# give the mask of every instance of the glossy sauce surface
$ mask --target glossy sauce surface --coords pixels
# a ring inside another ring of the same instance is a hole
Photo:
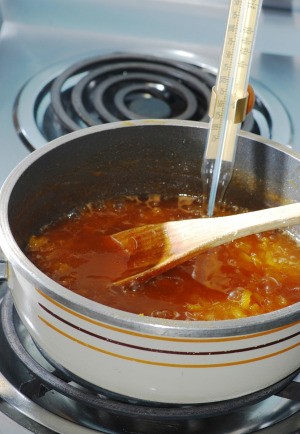
[[[83,208],[42,229],[40,234],[33,235],[28,243],[26,254],[43,272],[64,286],[81,295],[108,306],[142,315],[165,318],[185,320],[219,320],[245,317],[270,312],[300,301],[300,262],[299,247],[293,239],[281,231],[271,231],[261,234],[249,236],[204,252],[193,259],[145,283],[134,283],[129,287],[117,287],[110,284],[125,272],[128,258],[124,252],[108,235],[139,225],[191,218],[203,217],[200,201],[194,197],[163,198],[157,195],[153,195],[146,198],[128,197],[95,204],[88,204]],[[234,208],[218,210],[216,216],[226,215],[244,211]]]

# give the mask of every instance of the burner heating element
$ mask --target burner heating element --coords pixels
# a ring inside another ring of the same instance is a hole
[[[86,61],[80,62],[69,68],[53,82],[51,93],[53,110],[63,124],[65,128],[71,131],[78,129],[79,125],[91,126],[103,123],[131,119],[146,118],[167,118],[203,120],[206,115],[210,98],[210,89],[213,85],[215,79],[213,75],[207,71],[185,63],[161,61],[148,57],[133,57],[125,55],[112,56],[96,58]],[[69,91],[69,105],[62,99],[66,87]],[[69,88],[67,83],[77,77],[78,81]],[[80,79],[81,74],[86,74]]]
[[[147,118],[158,119],[176,119],[202,121],[208,121],[208,113],[211,91],[216,79],[216,69],[202,65],[196,65],[173,59],[167,59],[146,55],[119,53],[71,62],[71,66],[57,65],[44,71],[31,79],[21,91],[15,105],[14,124],[23,141],[32,149],[39,147],[48,141],[78,129],[108,122]],[[283,143],[288,143],[291,131],[288,117],[285,110],[269,91],[256,81],[253,85],[256,95],[256,101],[252,112],[248,114],[242,126],[244,130],[253,132],[272,139],[276,132],[274,114],[280,117],[280,124],[285,135]]]

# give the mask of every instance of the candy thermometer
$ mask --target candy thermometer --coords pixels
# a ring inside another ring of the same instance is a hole
[[[221,202],[226,189],[231,179],[234,164],[237,138],[241,124],[246,115],[248,96],[247,90],[249,78],[249,73],[254,43],[256,35],[258,20],[263,0],[231,0],[220,66],[216,84],[212,90],[209,112],[210,120],[209,129],[201,172],[204,193],[207,199],[207,213],[209,217],[213,215],[215,203]]]

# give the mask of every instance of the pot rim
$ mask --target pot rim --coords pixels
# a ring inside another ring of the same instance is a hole
[[[26,256],[18,246],[10,230],[7,211],[10,195],[16,183],[24,171],[35,161],[48,152],[74,139],[107,130],[139,126],[155,126],[162,125],[208,129],[208,124],[204,122],[173,120],[146,119],[142,120],[124,121],[95,126],[76,131],[55,139],[42,147],[34,151],[19,163],[12,171],[2,186],[0,193],[0,246],[13,269],[17,270],[47,296],[66,307],[85,316],[110,325],[116,328],[124,328],[142,333],[174,337],[206,337],[235,336],[260,332],[280,327],[300,321],[300,302],[272,312],[256,316],[229,320],[211,321],[188,321],[154,318],[123,311],[95,302],[77,294],[57,283],[37,268]],[[239,136],[258,141],[276,149],[300,160],[300,155],[275,142],[252,133],[241,131]]]

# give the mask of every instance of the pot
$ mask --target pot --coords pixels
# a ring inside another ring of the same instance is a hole
[[[201,192],[200,170],[207,125],[200,122],[143,120],[108,124],[77,131],[53,141],[30,155],[18,165],[5,182],[0,195],[0,244],[8,261],[8,282],[17,312],[36,344],[51,363],[78,381],[115,396],[150,402],[179,404],[206,403],[232,399],[260,391],[282,380],[298,370],[300,355],[300,303],[263,315],[233,320],[204,322],[200,321],[181,321],[144,317],[110,308],[79,296],[58,284],[35,267],[23,253],[28,237],[45,224],[71,209],[89,201],[121,195],[152,193],[173,194],[183,193],[195,195]],[[300,176],[299,157],[281,146],[253,134],[242,132],[238,142],[235,168],[232,181],[226,193],[225,200],[244,207],[258,209],[299,200]],[[290,232],[297,237],[300,227],[293,227]]]

